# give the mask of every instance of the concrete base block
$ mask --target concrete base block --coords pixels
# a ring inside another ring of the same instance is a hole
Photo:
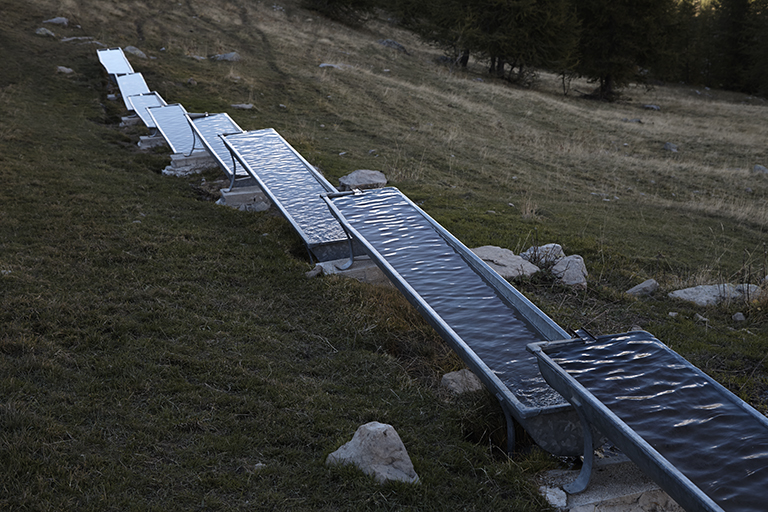
[[[379,285],[387,285],[392,286],[391,282],[375,263],[366,256],[359,256],[355,258],[352,267],[344,271],[338,268],[344,266],[349,260],[345,259],[317,263],[317,267],[322,267],[322,274],[333,274],[356,279],[359,281]]]
[[[125,127],[138,125],[142,124],[142,120],[136,115],[129,116],[123,117],[121,119],[120,127]]]
[[[684,510],[651,480],[643,474],[637,466],[622,455],[596,460],[589,485],[584,492],[570,495],[562,491],[562,486],[575,480],[579,472],[575,470],[558,470],[548,471],[539,477],[540,493],[547,498],[551,505],[563,512],[684,512]]]
[[[138,143],[139,148],[144,149],[149,149],[161,146],[166,145],[165,139],[160,135],[156,135],[154,136],[140,136],[140,140]]]
[[[271,205],[270,201],[259,187],[241,187],[230,190],[226,189],[221,189],[221,199],[217,200],[217,204],[239,209],[242,211],[266,211]]]
[[[191,155],[177,154],[171,154],[171,164],[163,170],[163,175],[186,176],[201,172],[206,169],[212,168],[218,165],[214,159],[206,151],[195,151]]]

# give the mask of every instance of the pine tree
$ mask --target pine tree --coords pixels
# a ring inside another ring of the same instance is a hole
[[[595,95],[604,99],[612,99],[616,94],[617,89],[633,81],[642,81],[649,71],[670,57],[666,52],[670,20],[674,19],[675,0],[578,0],[576,4],[582,30],[580,45],[580,61],[577,69],[582,76],[589,77],[600,84]]]

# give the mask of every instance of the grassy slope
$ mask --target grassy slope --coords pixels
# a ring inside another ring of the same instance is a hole
[[[25,7],[3,0],[0,24],[0,302],[0,463],[5,470],[0,505],[33,509],[392,509],[411,506],[423,509],[536,509],[542,506],[524,479],[543,463],[535,456],[514,462],[495,456],[487,446],[499,437],[501,418],[486,396],[450,402],[436,390],[438,375],[460,364],[396,293],[332,279],[306,280],[304,250],[285,222],[273,215],[236,212],[214,206],[199,177],[172,180],[157,173],[168,161],[164,152],[141,153],[134,147],[141,129],[118,129],[120,103],[106,101],[107,88],[93,47],[34,36],[42,20],[62,14],[83,28],[49,26],[61,36],[93,36],[109,46],[137,45],[156,60],[131,59],[153,89],[191,111],[228,111],[246,130],[274,126],[333,180],[357,168],[378,168],[468,245],[496,244],[523,250],[532,240],[557,241],[585,257],[593,278],[588,293],[572,293],[539,276],[519,286],[563,325],[610,333],[642,324],[759,408],[766,408],[768,336],[764,303],[708,309],[709,327],[691,320],[697,309],[668,301],[661,292],[651,300],[630,301],[619,292],[649,276],[665,284],[738,276],[747,250],[752,271],[763,271],[767,180],[736,169],[766,162],[767,111],[762,101],[711,91],[704,98],[683,87],[631,92],[630,102],[605,105],[559,96],[555,81],[545,75],[538,90],[524,91],[486,80],[478,66],[468,74],[452,74],[432,62],[437,53],[383,22],[357,32],[328,22],[293,6],[240,1],[179,3],[39,1]],[[423,482],[419,487],[378,486],[353,470],[323,467],[323,456],[348,439],[359,424],[374,420],[392,423],[404,439]],[[200,62],[188,57],[237,50],[244,60],[235,64]],[[376,44],[389,36],[408,46],[409,56]],[[746,326],[732,324],[729,316],[739,308],[749,316]],[[659,149],[668,139],[682,147],[674,156]],[[254,102],[253,111],[232,111],[230,103]],[[54,73],[57,64],[77,70],[73,77]],[[642,111],[642,103],[660,103],[662,112]],[[317,67],[323,62],[349,66],[341,70]],[[643,124],[620,121],[641,116]]]

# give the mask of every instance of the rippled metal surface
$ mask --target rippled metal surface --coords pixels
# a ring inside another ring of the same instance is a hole
[[[147,110],[148,107],[155,107],[167,105],[166,103],[160,95],[157,92],[153,91],[152,92],[128,97],[128,100],[131,105],[131,110],[134,110],[148,128],[156,128],[155,122],[149,114]]]
[[[634,333],[615,337],[600,337],[595,344],[572,344],[549,353],[550,357],[722,508],[730,512],[755,512],[768,510],[768,420],[730,393],[647,333]]]
[[[112,48],[108,49],[97,49],[97,54],[100,62],[106,70],[108,74],[119,75],[134,73],[134,71],[130,63],[126,58],[122,48]]]
[[[466,260],[435,230],[430,222],[396,189],[367,190],[364,195],[353,195],[335,198],[333,203],[347,220],[454,331],[505,385],[509,387],[522,403],[531,407],[545,407],[565,404],[564,400],[541,378],[534,356],[525,351],[528,343],[545,339],[519,312],[502,298],[499,292],[469,266]]]
[[[132,74],[121,75],[116,78],[118,85],[127,110],[132,110],[132,106],[131,106],[128,98],[134,95],[138,95],[150,92],[148,87],[141,73],[130,73]]]
[[[226,142],[235,152],[238,158],[255,179],[261,182],[265,191],[289,219],[309,246],[332,242],[345,241],[347,237],[339,223],[330,212],[327,205],[321,198],[321,194],[337,191],[317,173],[274,129],[264,129],[225,137]]]
[[[147,110],[152,119],[174,153],[189,155],[194,150],[201,151],[205,151],[205,147],[200,139],[193,130],[186,116],[186,111],[182,105],[178,104],[170,104],[170,105],[150,107]]]
[[[222,138],[218,135],[241,133],[244,131],[225,113],[218,113],[192,118],[192,124],[198,135],[209,152],[229,176],[245,177],[249,176],[246,170],[240,165],[236,165],[230,152],[224,144]]]

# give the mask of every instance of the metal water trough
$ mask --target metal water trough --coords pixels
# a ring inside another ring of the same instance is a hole
[[[350,249],[349,241],[343,229],[329,211],[320,195],[336,192],[335,188],[282,137],[273,129],[264,129],[220,137],[235,160],[242,166],[285,217],[302,239],[308,249],[310,257],[322,262],[343,259],[349,255]],[[362,254],[360,250],[355,249],[357,253]]]
[[[324,199],[350,237],[360,244],[392,282],[449,344],[499,401],[507,419],[508,450],[514,450],[514,421],[518,422],[542,448],[556,455],[579,455],[583,447],[581,425],[575,410],[540,378],[534,357],[526,352],[526,345],[533,341],[562,339],[567,333],[458,240],[399,191],[389,188],[326,195]],[[528,330],[515,337],[504,337],[503,324],[516,317]],[[536,378],[526,378],[531,385],[510,385],[506,376],[519,371],[522,375],[531,372]],[[461,297],[468,284],[479,294],[476,298]],[[436,270],[427,266],[427,250],[440,267]],[[501,356],[502,360],[489,365],[487,360]],[[446,303],[447,297],[456,299]]]
[[[594,426],[612,442],[687,511],[728,512],[756,512],[766,510],[765,500],[768,492],[768,419],[647,332],[640,331],[618,335],[602,336],[590,341],[581,339],[532,343],[528,348],[536,355],[543,377],[574,406],[584,424]],[[585,489],[589,481],[593,457],[591,437],[586,436],[584,450],[584,464],[577,480],[564,489],[575,494]]]
[[[152,119],[158,130],[165,139],[173,153],[187,156],[191,156],[194,151],[205,153],[207,152],[202,142],[193,130],[189,120],[186,116],[187,112],[181,104],[170,104],[162,106],[147,107],[147,112]]]
[[[165,101],[157,92],[153,91],[151,92],[130,96],[127,98],[132,110],[136,113],[148,128],[152,129],[156,129],[157,127],[147,108],[164,106],[167,105]]]
[[[227,113],[203,114],[197,114],[185,113],[196,136],[194,140],[202,142],[204,147],[215,160],[230,179],[230,190],[236,187],[255,186],[256,183],[242,166],[238,166],[236,161],[224,144],[222,136],[226,135],[243,133],[244,132]]]
[[[134,70],[120,47],[104,49],[97,49],[97,55],[100,62],[103,66],[108,74],[115,76],[134,73]]]
[[[129,101],[130,96],[143,94],[151,92],[150,91],[141,73],[129,73],[131,74],[120,75],[116,78],[126,109],[132,112],[133,108]]]

